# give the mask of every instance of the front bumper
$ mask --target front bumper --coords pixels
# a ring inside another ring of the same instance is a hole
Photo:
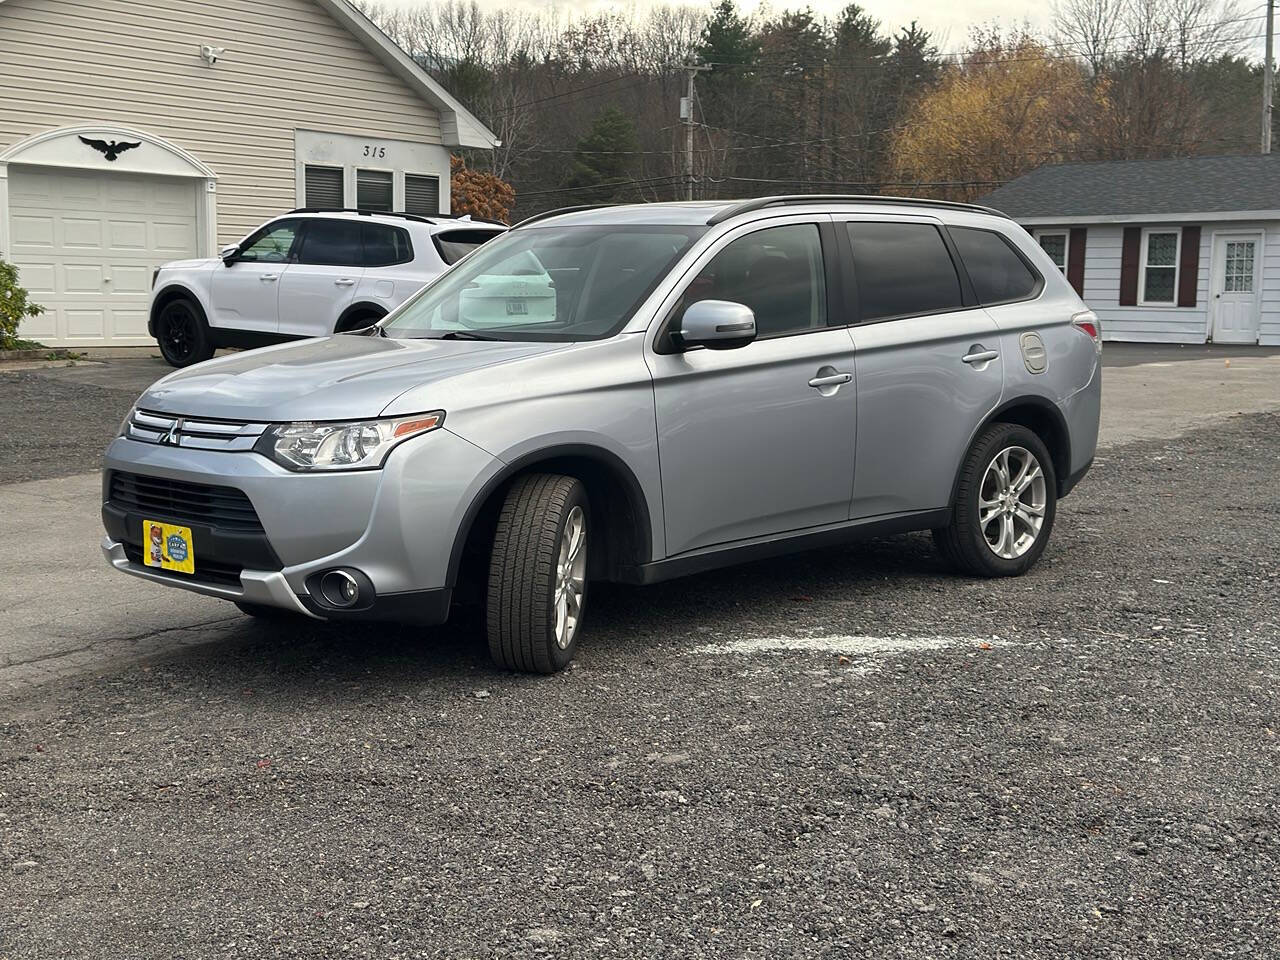
[[[240,587],[225,585],[185,578],[178,580],[179,574],[173,574],[133,562],[126,554],[125,544],[105,535],[100,546],[106,559],[116,569],[140,578],[170,586],[176,586],[205,595],[229,600],[277,607],[318,619],[318,614],[311,611],[293,591],[283,573],[279,571],[261,571],[243,570],[240,575]]]
[[[446,619],[450,597],[449,560],[470,502],[502,465],[488,453],[442,428],[400,444],[380,470],[295,474],[254,452],[229,452],[165,446],[119,438],[110,445],[105,458],[103,514],[107,532],[103,552],[114,568],[146,580],[228,600],[267,605],[326,619],[367,619],[437,623]],[[181,515],[134,507],[123,510],[109,499],[111,475],[116,472],[183,482],[235,488],[246,495],[262,526],[260,561],[247,554],[252,538],[224,536]],[[161,571],[140,563],[141,518],[191,525],[196,545],[197,576]],[[359,570],[372,585],[376,602],[343,611],[318,604],[307,588],[316,574],[338,567]],[[230,576],[217,567],[218,560],[235,561]],[[212,576],[200,577],[200,561],[209,560]]]

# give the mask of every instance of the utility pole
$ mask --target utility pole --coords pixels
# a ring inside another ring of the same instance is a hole
[[[1261,154],[1266,155],[1271,153],[1272,129],[1273,66],[1274,18],[1274,0],[1267,0],[1267,15],[1264,70],[1263,75],[1263,95],[1261,145]]]
[[[680,110],[680,118],[686,129],[685,166],[686,200],[694,200],[694,128],[695,78],[698,72],[711,70],[709,65],[686,64],[684,68],[687,72],[687,96],[681,99]]]

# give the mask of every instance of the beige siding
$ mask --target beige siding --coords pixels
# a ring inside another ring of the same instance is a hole
[[[298,128],[439,144],[439,114],[387,69],[353,36],[311,0],[6,0],[0,4],[0,148],[47,129],[79,123],[117,123],[162,136],[195,155],[218,174],[218,230],[220,242],[238,238],[268,216],[295,205],[294,130]],[[227,48],[221,59],[211,68],[197,54],[201,43]]]

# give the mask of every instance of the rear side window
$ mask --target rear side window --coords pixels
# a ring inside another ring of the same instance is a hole
[[[947,247],[938,228],[928,223],[848,222],[847,226],[852,249],[854,271],[861,321],[933,313],[962,308],[963,302],[959,278]]]
[[[316,219],[308,222],[304,233],[299,262],[304,264],[321,265],[356,266],[361,263],[361,245],[360,224],[353,220],[328,220]]]
[[[1042,286],[1042,279],[1032,271],[1004,237],[997,232],[973,228],[951,227],[950,232],[980,303],[987,305],[1025,299],[1034,296]]]
[[[402,229],[382,224],[372,223],[363,223],[361,227],[364,255],[363,263],[367,267],[380,267],[408,262],[413,256],[408,233]]]
[[[442,260],[447,264],[452,265],[476,248],[498,235],[502,231],[482,230],[447,230],[434,235],[433,240]]]

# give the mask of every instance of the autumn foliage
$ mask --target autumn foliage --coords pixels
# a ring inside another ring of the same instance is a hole
[[[467,214],[477,217],[507,222],[515,200],[515,192],[512,185],[491,173],[468,168],[461,157],[454,155],[451,159],[452,213],[459,216]]]
[[[1006,39],[994,33],[978,39],[962,62],[946,71],[936,89],[917,101],[892,144],[891,157],[899,179],[923,183],[965,183],[970,195],[979,195],[1042,164],[1075,157],[1100,109],[1105,109],[1105,85],[1090,81],[1079,61],[1053,56],[1041,42],[1025,34]]]

